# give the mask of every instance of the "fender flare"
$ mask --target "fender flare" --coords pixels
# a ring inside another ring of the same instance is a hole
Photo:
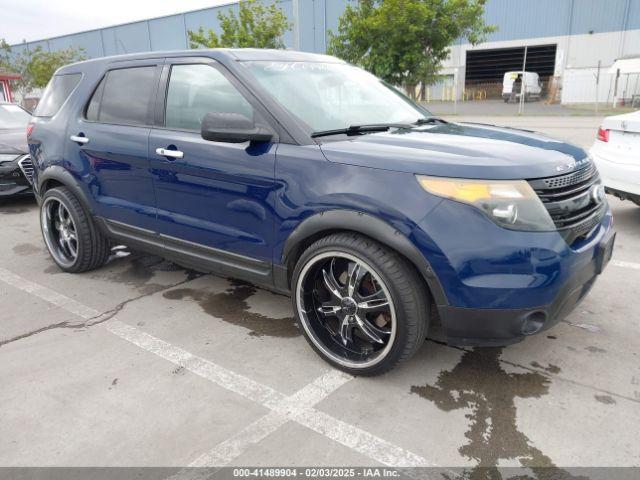
[[[289,275],[294,268],[290,263],[298,256],[300,248],[305,244],[305,240],[315,237],[324,232],[341,231],[351,231],[363,234],[395,250],[405,257],[419,272],[426,282],[437,305],[448,305],[447,298],[440,282],[428,261],[411,241],[401,232],[388,223],[374,216],[361,212],[349,210],[331,210],[314,214],[300,223],[285,241],[281,259],[282,271],[276,273],[276,282],[279,286],[284,287],[283,282],[288,289]]]
[[[76,179],[69,171],[57,165],[53,165],[46,168],[38,174],[37,181],[37,196],[39,200],[44,193],[43,188],[47,181],[54,180],[61,183],[72,191],[72,192],[83,206],[89,213],[94,211],[86,197],[85,193]]]

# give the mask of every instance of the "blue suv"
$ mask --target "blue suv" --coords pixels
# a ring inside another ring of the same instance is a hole
[[[240,279],[290,295],[300,328],[316,353],[335,366],[358,375],[378,375],[410,357],[421,346],[429,328],[439,324],[447,342],[458,345],[506,345],[550,327],[568,314],[586,294],[611,256],[614,239],[611,215],[595,165],[582,149],[534,132],[479,124],[445,122],[367,72],[331,57],[290,51],[223,49],[139,54],[97,59],[66,66],[55,72],[28,130],[43,236],[51,256],[61,269],[76,273],[98,268],[108,260],[112,246],[122,244],[162,256],[186,267]]]

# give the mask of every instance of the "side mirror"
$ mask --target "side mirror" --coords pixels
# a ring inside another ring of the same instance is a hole
[[[203,139],[211,141],[229,143],[260,142],[267,142],[272,140],[273,136],[272,132],[264,128],[255,125],[253,121],[241,114],[235,113],[207,113],[204,117],[201,124],[201,135]]]

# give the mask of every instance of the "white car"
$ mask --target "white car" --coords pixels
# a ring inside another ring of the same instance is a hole
[[[598,130],[597,138],[592,147],[590,153],[598,168],[607,192],[625,200],[631,200],[640,206],[640,110],[631,113],[614,116],[606,117]]]

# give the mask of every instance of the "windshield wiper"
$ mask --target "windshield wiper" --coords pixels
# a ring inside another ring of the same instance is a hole
[[[389,123],[385,124],[376,124],[352,125],[346,128],[328,130],[313,132],[310,137],[314,138],[326,136],[343,134],[348,135],[356,135],[364,133],[387,131],[392,128],[412,128],[412,124],[396,123]]]
[[[438,123],[449,123],[444,120],[440,118],[433,116],[431,117],[427,117],[421,118],[414,122],[413,125],[416,126]]]

